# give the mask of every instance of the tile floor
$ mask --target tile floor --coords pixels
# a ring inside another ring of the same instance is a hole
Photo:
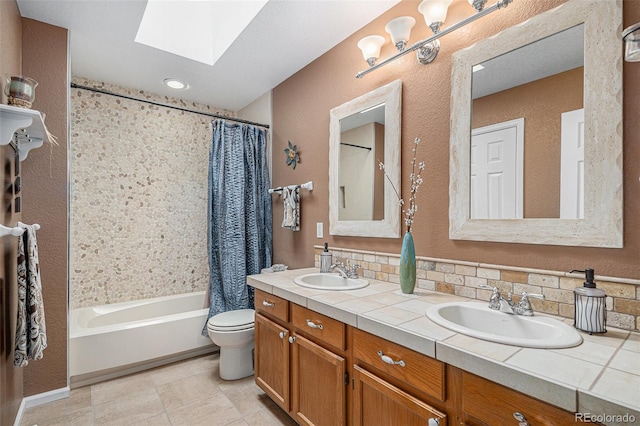
[[[254,377],[228,382],[220,379],[218,373],[219,354],[215,354],[191,359],[116,379],[72,390],[69,398],[25,410],[20,426],[49,426],[53,425],[76,426],[109,425],[137,425],[162,426],[166,425],[205,426],[215,425],[250,426],[295,425],[294,421],[255,385]]]

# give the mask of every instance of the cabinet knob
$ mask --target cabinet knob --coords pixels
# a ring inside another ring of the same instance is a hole
[[[307,318],[306,322],[308,326],[308,327],[316,329],[320,329],[321,330],[323,329],[323,325],[321,324],[316,324],[310,320],[308,319]]]
[[[282,330],[279,334],[279,336],[282,340],[283,339],[287,336],[287,332],[283,331]]]
[[[439,419],[435,418],[429,418],[428,421],[428,426],[440,426],[440,422]]]
[[[514,412],[513,415],[515,419],[519,422],[518,426],[530,426],[530,425],[523,414],[519,412]]]
[[[266,300],[262,300],[264,301],[262,302],[263,306],[268,307],[274,307],[275,305],[275,303],[270,302]]]
[[[290,344],[293,344],[295,342],[296,338],[295,336],[290,336],[288,340]]]
[[[386,355],[380,350],[377,353],[383,362],[384,362],[391,365],[398,365],[402,367],[406,367],[406,363],[403,360],[395,361],[390,357]]]

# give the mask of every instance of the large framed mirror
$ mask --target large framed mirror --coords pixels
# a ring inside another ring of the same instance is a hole
[[[451,114],[449,235],[451,239],[595,247],[623,247],[622,140],[622,53],[619,30],[622,23],[621,2],[597,0],[570,0],[560,6],[458,52],[453,55]]]
[[[397,80],[332,109],[330,113],[329,170],[329,222],[331,235],[400,238],[400,208],[394,187],[400,192],[401,101],[402,93],[402,82]],[[379,167],[380,162],[385,165],[385,173]]]

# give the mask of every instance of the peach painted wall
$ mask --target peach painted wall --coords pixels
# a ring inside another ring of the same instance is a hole
[[[4,74],[17,75],[21,74],[21,68],[22,24],[17,4],[14,0],[0,1],[0,78],[4,79]],[[0,101],[3,105],[7,103],[6,95],[4,95],[4,80],[0,86]]]
[[[38,233],[39,256],[46,318],[48,345],[42,360],[32,362],[25,368],[24,381],[24,392],[26,396],[67,387],[67,272],[68,258],[67,254],[68,190],[67,174],[68,78],[68,30],[29,19],[23,19],[22,57],[24,73],[39,82],[33,108],[46,114],[45,122],[51,133],[57,137],[58,146],[47,146],[31,151],[22,165],[22,215],[24,223],[41,223],[41,229]]]
[[[328,165],[329,111],[336,106],[399,78],[403,80],[402,125],[402,185],[404,198],[408,198],[408,170],[411,160],[411,144],[416,135],[423,139],[417,156],[426,163],[425,182],[421,187],[417,199],[419,208],[413,228],[417,255],[448,259],[565,271],[575,268],[594,267],[597,274],[638,279],[640,275],[640,223],[636,219],[640,214],[639,161],[640,149],[636,135],[640,134],[640,104],[636,101],[640,95],[640,65],[624,62],[624,199],[624,249],[606,249],[463,241],[450,240],[448,235],[449,141],[451,79],[451,55],[457,51],[560,4],[564,0],[548,0],[543,2],[519,1],[458,31],[443,37],[440,54],[432,64],[424,66],[417,63],[414,55],[410,54],[358,80],[354,74],[367,67],[355,43],[362,37],[371,34],[385,34],[384,27],[389,20],[402,15],[415,16],[417,23],[412,35],[413,40],[425,38],[428,34],[423,18],[417,11],[418,1],[403,1],[275,88],[273,94],[273,185],[293,184],[314,180],[314,192],[302,191],[301,232],[291,232],[278,226],[282,216],[282,201],[274,194],[274,262],[286,263],[291,267],[313,266],[314,262],[313,246],[327,241],[330,246],[398,253],[401,247],[401,239],[364,238],[329,236],[326,231],[323,239],[316,239],[316,222],[322,222],[328,230]],[[456,22],[473,13],[466,0],[456,0],[449,9],[448,22]],[[294,170],[286,166],[283,151],[289,139],[298,146],[302,161]],[[640,2],[624,1],[624,27],[640,20]],[[392,54],[392,46],[388,43],[382,48],[382,58]]]

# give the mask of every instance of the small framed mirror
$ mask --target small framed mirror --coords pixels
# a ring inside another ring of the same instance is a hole
[[[400,238],[400,207],[393,186],[400,192],[400,152],[401,138],[400,131],[402,82],[397,80],[334,108],[330,112],[329,177],[329,222],[331,235]],[[385,167],[384,173],[379,166],[381,162]]]
[[[622,8],[620,2],[591,0],[570,0],[560,6],[453,54],[451,113],[449,234],[451,239],[557,245],[619,248],[623,246],[622,157],[622,56],[619,31],[622,20]]]

